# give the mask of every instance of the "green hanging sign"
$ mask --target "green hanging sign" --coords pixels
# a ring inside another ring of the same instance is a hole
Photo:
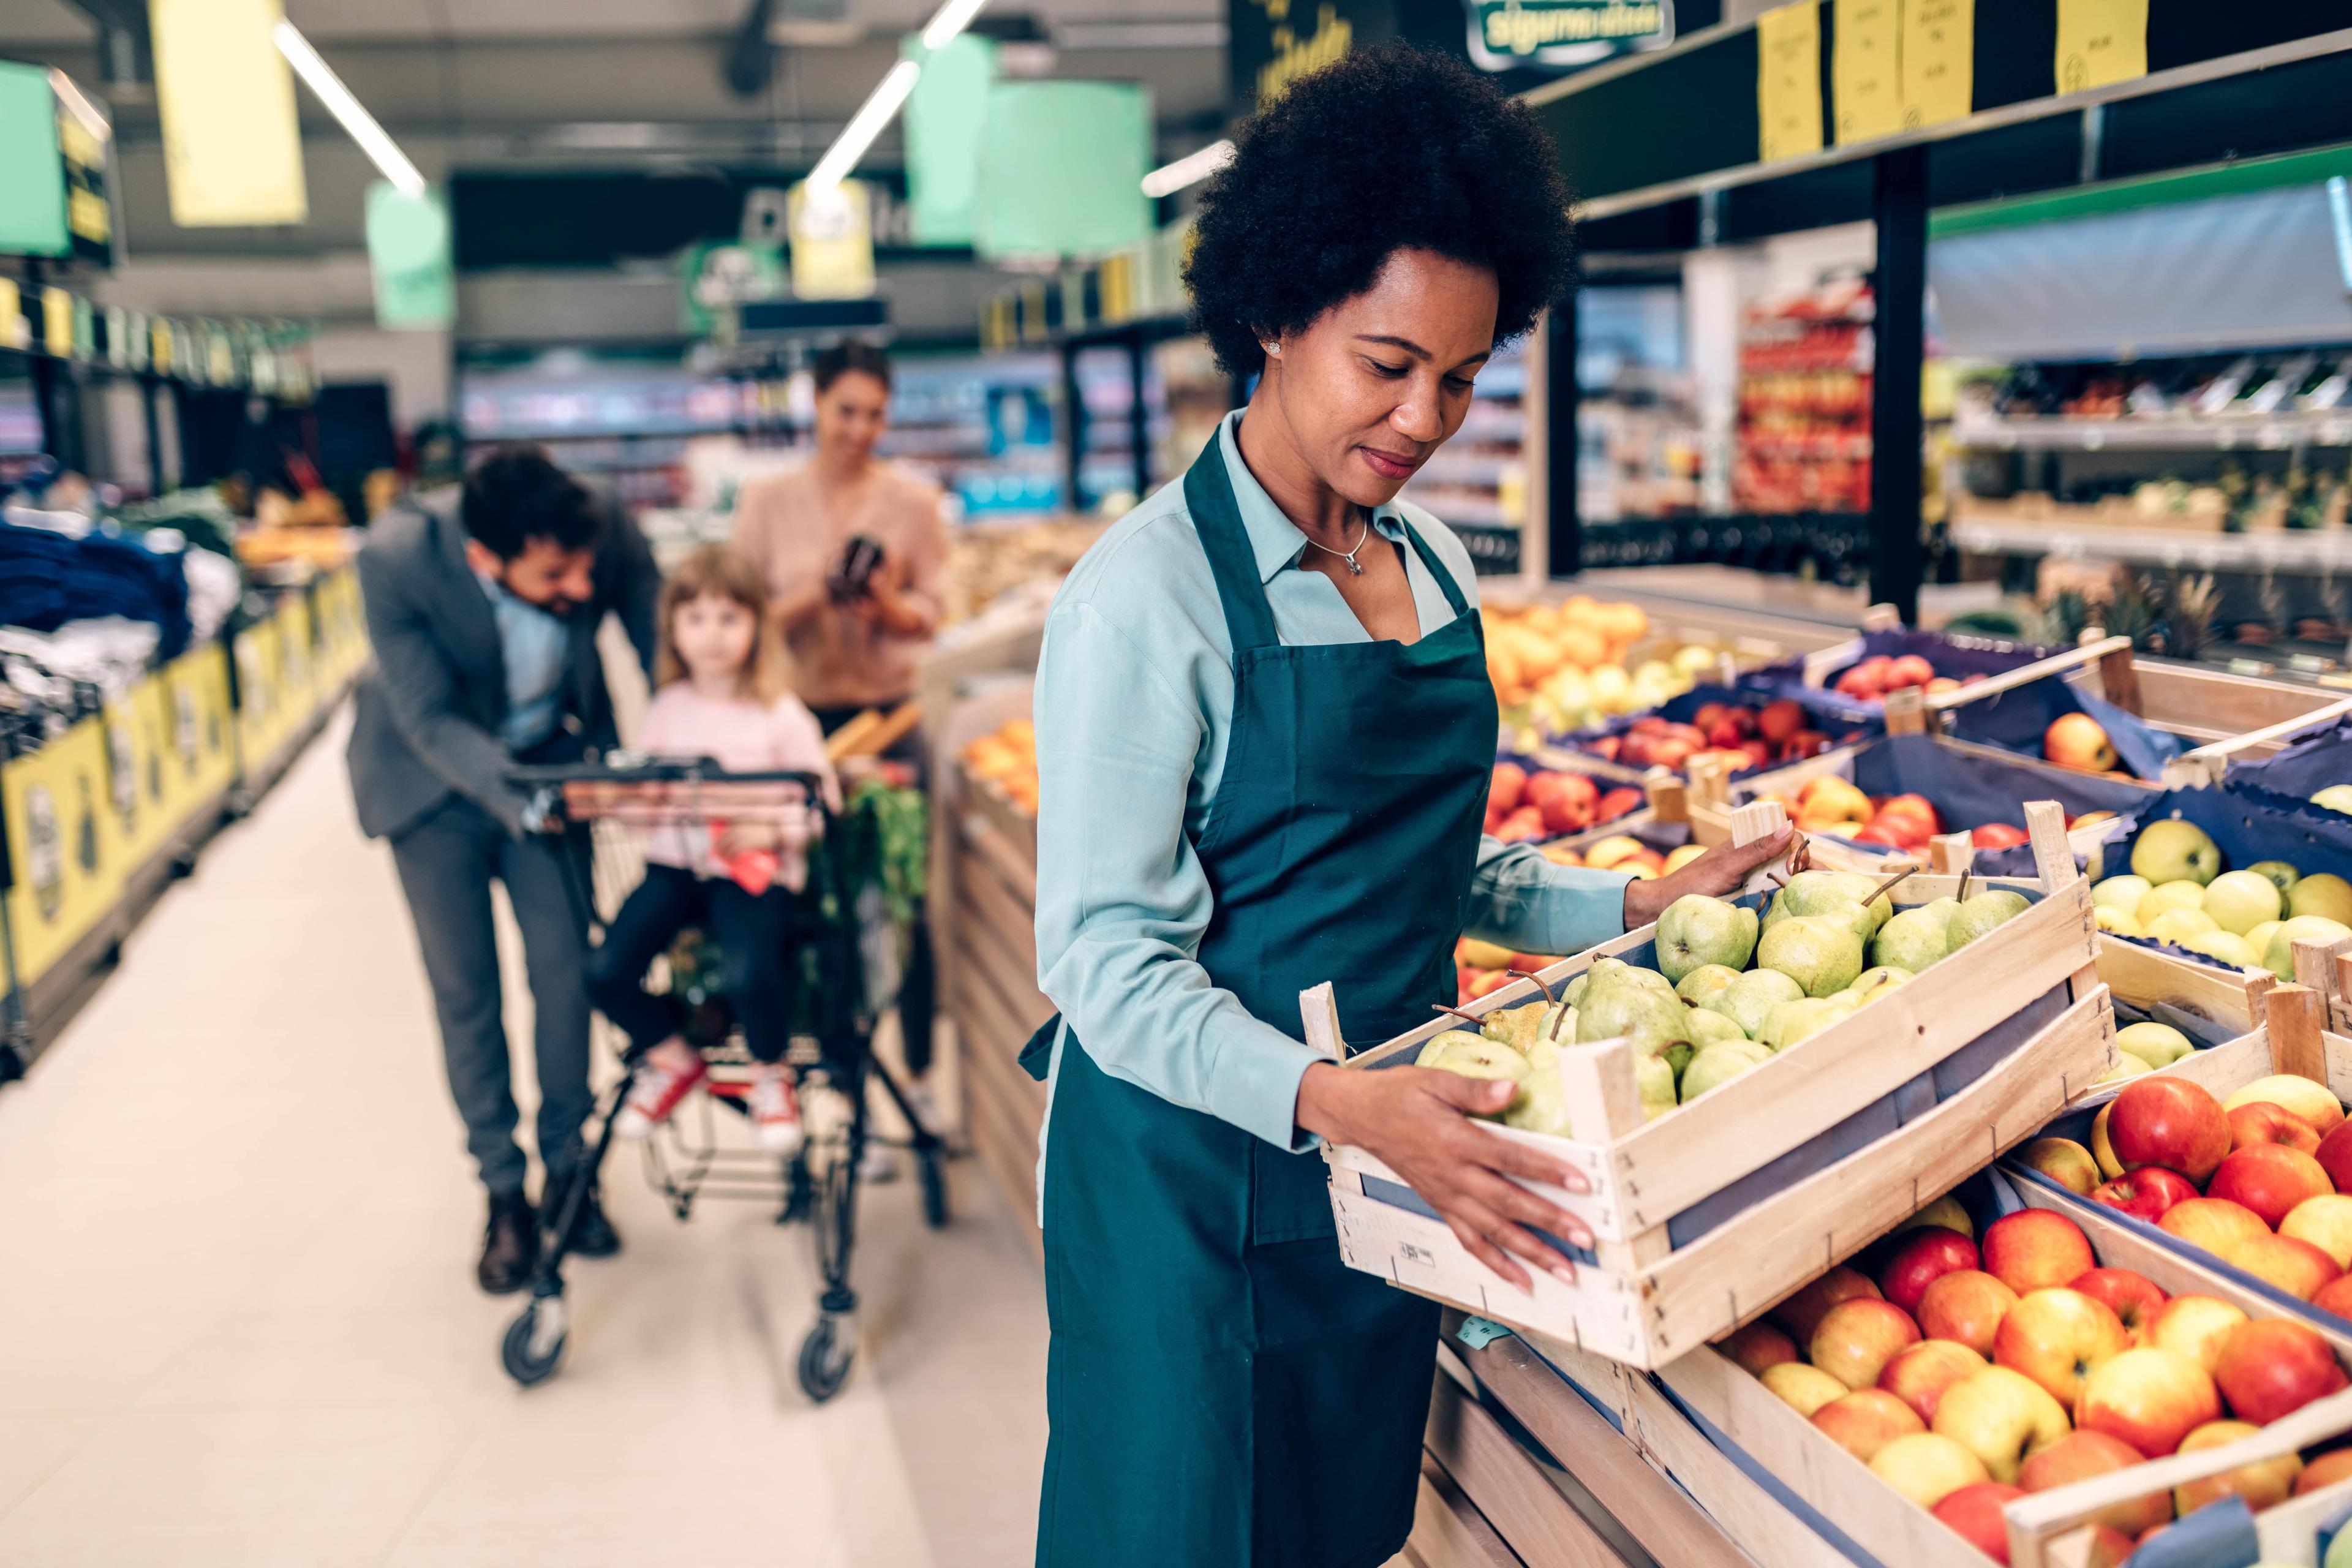
[[[61,256],[70,248],[65,170],[58,141],[58,105],[46,68],[0,62],[0,253]]]
[[[438,194],[429,190],[418,196],[409,196],[389,183],[379,181],[369,187],[366,208],[366,229],[378,325],[388,330],[444,330],[455,324],[457,306],[448,217]]]
[[[938,51],[925,51],[916,37],[904,41],[901,54],[921,62],[922,71],[903,111],[911,237],[918,246],[953,246],[971,243],[980,162],[990,89],[995,75],[996,45],[987,38],[964,32]]]

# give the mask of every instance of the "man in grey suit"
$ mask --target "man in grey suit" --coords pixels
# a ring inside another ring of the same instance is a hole
[[[404,509],[376,521],[357,563],[376,668],[357,689],[348,762],[362,828],[389,840],[433,992],[449,1080],[489,1203],[478,1279],[484,1290],[503,1294],[525,1284],[536,1252],[536,1226],[516,1123],[490,892],[492,879],[504,882],[523,942],[533,1006],[543,1191],[553,1191],[580,1153],[580,1129],[590,1111],[586,866],[577,846],[509,775],[515,764],[573,762],[618,740],[594,637],[606,610],[619,611],[642,659],[651,664],[658,575],[642,535],[619,504],[593,494],[535,450],[509,449],[486,459],[467,477],[459,504]],[[591,1192],[572,1240],[573,1251],[607,1257],[619,1244]]]

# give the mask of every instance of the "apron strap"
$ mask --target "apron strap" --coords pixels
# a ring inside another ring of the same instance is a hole
[[[1212,568],[1236,659],[1244,650],[1279,646],[1279,639],[1222,453],[1222,426],[1185,474],[1184,489],[1187,507]]]
[[[1438,556],[1410,521],[1401,511],[1394,514],[1425,567],[1440,588],[1456,617],[1469,614],[1469,606],[1453,573]]]

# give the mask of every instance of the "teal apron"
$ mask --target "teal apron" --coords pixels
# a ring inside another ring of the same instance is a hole
[[[1073,1035],[1055,1077],[1043,1206],[1051,1336],[1047,1396],[1051,1427],[1035,1560],[1041,1568],[1373,1568],[1401,1551],[1412,1524],[1433,1367],[1438,1308],[1341,1263],[1320,1154],[1292,1152],[1102,1072]],[[1350,1039],[1376,1043],[1423,1023],[1452,991],[1452,957],[1474,871],[1498,721],[1478,626],[1450,571],[1407,524],[1408,537],[1455,613],[1451,623],[1416,642],[1281,645],[1216,440],[1185,477],[1186,500],[1216,580],[1234,650],[1235,700],[1224,768],[1197,847],[1215,899],[1198,962],[1254,1016],[1297,1037],[1301,990],[1331,980]],[[1024,1059],[1042,1078],[1042,1049]]]

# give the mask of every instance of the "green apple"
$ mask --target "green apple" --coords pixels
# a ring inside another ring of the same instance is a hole
[[[1689,1026],[1690,1040],[1696,1050],[1702,1052],[1710,1045],[1726,1040],[1745,1040],[1748,1037],[1738,1023],[1726,1015],[1703,1007],[1688,1009],[1686,1021]]]
[[[2283,895],[2294,885],[2301,876],[2299,868],[2290,863],[2281,860],[2264,860],[2254,863],[2245,869],[2261,874],[2273,882]]]
[[[2352,784],[2339,784],[2327,786],[2314,794],[2310,798],[2312,803],[2338,813],[2352,815]]]
[[[1684,976],[1675,988],[1678,995],[1688,1004],[1698,1007],[1739,976],[1740,970],[1721,964],[1706,964]]]
[[[2091,889],[2094,907],[2114,907],[2128,912],[2136,910],[2138,903],[2154,887],[2147,879],[2129,874],[2106,879],[2095,884]]]
[[[1958,908],[1953,900],[1938,900],[1935,903],[1906,909],[1894,915],[1873,941],[1869,955],[1873,966],[1899,968],[1916,974],[1942,959],[1950,949],[1949,914],[1937,904],[1948,904],[1953,911]]]
[[[2223,863],[2218,847],[2206,831],[2191,823],[2176,818],[2152,823],[2142,830],[2131,854],[2131,871],[2158,884],[2184,879],[2209,884],[2221,870]]]
[[[2264,966],[2263,957],[2245,937],[2225,931],[2215,931],[2180,938],[2174,945],[2215,958],[2231,966],[2242,968],[2260,968]]]
[[[2098,906],[2093,910],[2096,930],[2129,936],[2145,935],[2144,930],[2131,911],[2110,906]]]
[[[2156,885],[2141,900],[2133,912],[2144,929],[2161,914],[2177,910],[2201,910],[2204,890],[2203,884],[2191,880],[2181,879]]]
[[[2287,912],[2294,916],[2317,916],[2352,925],[2352,882],[2332,872],[2302,878],[2286,894]]]
[[[2153,1068],[2162,1068],[2193,1052],[2193,1043],[2180,1030],[2154,1021],[2128,1025],[2117,1032],[2116,1043],[2120,1050],[2147,1062]]]
[[[2283,921],[2274,920],[2259,924],[2245,933],[2246,942],[2259,953],[2266,953],[2270,939]]]
[[[1780,971],[1798,982],[1810,996],[1825,997],[1852,984],[1864,966],[1863,942],[1851,919],[1839,915],[1821,916],[1793,916],[1765,935],[1758,949],[1759,967]]]
[[[1949,951],[1956,951],[2023,912],[2032,906],[2022,895],[2010,889],[1999,889],[1978,893],[1960,903],[1949,924]]]
[[[1637,1056],[1634,1059],[1634,1071],[1638,1092],[1646,1120],[1652,1120],[1674,1109],[1677,1102],[1677,1088],[1672,1066],[1662,1057]]]
[[[1692,1059],[1681,1077],[1680,1100],[1685,1104],[1771,1058],[1773,1053],[1768,1047],[1745,1038],[1734,1041],[1722,1041],[1704,1047]]]
[[[2224,872],[2206,887],[2200,907],[2222,931],[2242,936],[2261,923],[2278,919],[2282,913],[2282,890],[2266,876],[2250,869]]]
[[[1677,983],[1702,967],[1713,965],[1744,970],[1759,940],[1759,918],[1754,910],[1713,897],[1693,894],[1677,899],[1662,912],[1656,923],[1654,942],[1661,972],[1669,982]]]
[[[1705,1009],[1724,1014],[1753,1037],[1773,1007],[1782,1002],[1804,996],[1804,988],[1791,978],[1774,970],[1761,969],[1746,973],[1701,1005]]]
[[[2273,935],[2264,954],[2264,962],[2273,973],[2282,980],[2292,981],[2294,977],[2293,946],[2296,942],[2315,942],[2331,944],[2352,935],[2352,926],[2322,916],[2297,916],[2283,922]]]
[[[2149,1073],[2155,1070],[2146,1060],[2127,1052],[2118,1054],[2117,1066],[2094,1081],[2097,1083],[2113,1082]]]
[[[2172,909],[2165,910],[2145,924],[2144,934],[2153,940],[2168,943],[2178,943],[2189,937],[2212,933],[2220,929],[2213,918],[2198,909]]]
[[[1852,1009],[1836,1005],[1831,999],[1806,997],[1782,1003],[1775,1006],[1756,1036],[1757,1042],[1774,1050],[1784,1050],[1811,1035],[1843,1019]]]
[[[1864,902],[1878,879],[1856,873],[1825,870],[1808,870],[1792,877],[1782,892],[1789,914],[1799,917],[1836,915],[1855,921],[1859,936],[1866,942],[1893,913],[1892,903],[1884,894]]]
[[[1504,1123],[1514,1128],[1563,1137],[1572,1136],[1559,1067],[1559,1047],[1553,1041],[1539,1038],[1535,1042],[1528,1058],[1529,1071],[1522,1082],[1520,1093],[1502,1115]]]

